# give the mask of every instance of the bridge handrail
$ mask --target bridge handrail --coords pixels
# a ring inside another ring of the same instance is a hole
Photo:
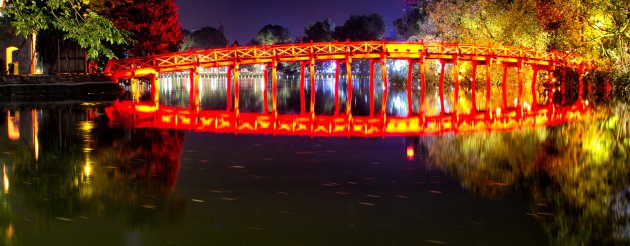
[[[250,64],[284,60],[293,61],[302,61],[330,59],[340,59],[340,57],[360,55],[378,57],[384,54],[386,58],[396,53],[395,59],[416,58],[422,58],[435,56],[439,57],[450,56],[473,56],[491,58],[512,58],[520,60],[537,61],[544,61],[556,66],[561,66],[573,68],[591,68],[592,62],[574,53],[555,51],[543,51],[530,48],[520,47],[452,43],[438,42],[401,42],[379,41],[363,41],[361,42],[340,42],[298,43],[256,46],[239,46],[161,54],[157,55],[124,59],[110,60],[105,70],[108,75],[130,72],[143,68],[151,68],[157,70],[175,67],[222,66],[226,64],[248,60]]]

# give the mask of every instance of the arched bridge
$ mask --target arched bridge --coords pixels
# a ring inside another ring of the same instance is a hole
[[[185,119],[186,125],[201,125],[205,128],[218,128],[221,124],[216,122],[229,122],[233,126],[251,124],[257,129],[259,125],[270,126],[279,125],[283,115],[278,115],[277,98],[279,63],[299,63],[300,108],[296,117],[302,121],[319,122],[331,129],[336,124],[349,129],[353,123],[366,122],[388,129],[389,124],[406,125],[394,129],[410,128],[415,130],[409,132],[393,130],[396,134],[420,134],[434,122],[453,122],[457,126],[468,118],[483,119],[484,123],[495,122],[498,118],[509,117],[508,124],[519,125],[530,115],[547,116],[555,113],[554,92],[561,91],[561,106],[576,106],[565,104],[567,89],[564,85],[574,80],[578,96],[572,100],[580,108],[589,103],[585,98],[584,77],[595,68],[589,60],[568,52],[546,51],[517,47],[450,43],[401,42],[356,42],[302,43],[264,46],[229,47],[217,49],[199,50],[110,61],[104,72],[115,81],[142,77],[151,81],[151,100],[126,106],[135,108],[133,112],[143,113],[160,112],[173,112],[166,118]],[[259,113],[241,113],[239,105],[240,80],[242,67],[253,65],[263,66],[264,92],[264,110]],[[388,60],[403,61],[407,64],[406,78],[408,113],[407,117],[390,117],[385,113],[388,100]],[[334,62],[334,114],[330,116],[315,116],[315,110],[316,64],[330,61]],[[225,73],[218,78],[225,81],[227,92],[225,110],[203,110],[200,106],[201,75],[214,68],[225,68]],[[159,87],[169,81],[169,74],[176,74],[186,83],[189,103],[184,107],[170,108],[160,104]],[[364,64],[369,84],[369,114],[362,116],[353,115],[353,80],[358,76],[352,66],[357,63]],[[426,103],[428,77],[434,77],[438,86],[435,97],[439,97],[439,115],[425,115],[422,111],[414,113],[413,102],[417,100],[421,109]],[[472,102],[464,108],[460,103],[460,81],[468,86],[466,93],[472,93]],[[507,88],[508,78],[518,84],[518,92],[514,99],[514,105],[508,104]],[[544,105],[538,103],[538,84],[552,85]],[[345,78],[345,112],[340,112],[340,78]],[[367,131],[369,127],[367,123],[359,127],[365,135],[382,135],[387,130]],[[382,87],[382,95],[378,90],[381,104],[375,105],[375,81],[377,77]],[[412,86],[414,78],[418,83],[420,92],[414,99]],[[502,85],[501,95],[492,95],[491,86]],[[305,86],[311,87],[309,108],[307,108]],[[493,96],[499,98],[501,102],[496,109],[490,103]],[[447,112],[444,103],[450,99],[453,105]],[[485,106],[480,110],[476,100],[485,101]],[[477,99],[477,90],[485,95],[485,99]],[[524,86],[530,88],[531,93],[524,95]],[[310,124],[308,128],[311,134],[316,125]],[[341,73],[339,68],[345,66],[345,73]],[[449,87],[445,89],[445,81],[449,82]],[[267,97],[269,90],[271,95],[271,102]],[[588,96],[592,87],[588,84]],[[292,129],[297,124],[292,120]],[[458,126],[451,129],[459,132]],[[484,81],[477,81],[480,76]]]

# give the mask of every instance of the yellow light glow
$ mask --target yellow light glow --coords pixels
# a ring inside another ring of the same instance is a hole
[[[6,168],[5,164],[2,165],[3,181],[3,187],[4,193],[8,193],[9,189],[9,180],[6,172]]]
[[[415,151],[414,146],[407,146],[406,152],[406,156],[408,160],[413,160],[415,157]]]
[[[8,245],[13,245],[10,243],[14,236],[14,228],[12,223],[10,223],[6,229],[5,234],[5,241],[3,242],[7,243],[8,241]]]
[[[501,114],[501,108],[497,107],[495,111],[496,116],[500,116]]]
[[[84,168],[84,173],[86,177],[90,177],[91,175],[92,169],[90,164],[88,163],[87,163]]]
[[[37,162],[39,155],[39,150],[38,131],[38,126],[37,113],[36,109],[33,109],[31,113],[32,125],[32,129],[34,149],[34,157]]]
[[[7,111],[7,119],[8,125],[7,123],[8,129],[8,138],[11,140],[19,140],[20,136],[19,123],[19,110],[14,117],[11,116],[9,111]]]
[[[13,52],[18,50],[18,48],[17,47],[9,46],[11,47],[7,47],[5,51],[6,57],[6,71],[8,71],[10,70],[9,67],[12,62],[13,64]]]
[[[91,131],[94,127],[94,123],[92,122],[85,121],[80,123],[80,127],[81,131],[86,132],[87,132]]]

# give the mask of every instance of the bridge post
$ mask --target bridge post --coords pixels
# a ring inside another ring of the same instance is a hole
[[[227,89],[227,111],[230,112],[231,112],[232,106],[232,96],[231,87],[232,67],[228,66],[227,71],[226,77]]]
[[[269,76],[268,72],[269,66],[268,64],[265,64],[264,73],[264,78],[263,97],[264,103],[263,107],[264,109],[264,113],[267,114],[268,112],[268,84]]]
[[[566,92],[565,94],[566,88],[566,68],[562,68],[562,76],[561,87],[562,101],[562,105],[566,105]]]
[[[551,108],[553,107],[553,103],[555,91],[555,76],[553,73],[553,68],[554,67],[550,66],[549,67],[547,70],[550,75],[552,79],[551,81],[552,89],[549,94],[548,99],[547,106]]]
[[[351,69],[352,57],[351,55],[347,55],[346,58],[346,64],[347,84],[347,91],[346,114],[349,116],[353,115],[352,114],[352,92],[353,87],[352,80],[352,73]]]
[[[240,88],[239,83],[239,70],[240,68],[238,63],[235,63],[234,68],[234,109],[236,113],[236,115],[238,115],[240,111],[239,108]]]
[[[537,92],[536,87],[538,74],[539,68],[537,67],[533,67],[533,75],[531,88],[532,92],[532,106],[531,104],[532,109],[536,109],[537,107]]]
[[[582,65],[580,65],[580,67],[578,70],[578,80],[580,84],[578,86],[578,103],[582,103],[582,99],[584,96],[584,69]]]
[[[369,94],[370,100],[369,98],[370,108],[370,114],[368,115],[373,116],[374,114],[374,60],[372,59],[370,59],[370,73],[369,84],[370,90]]]
[[[315,92],[316,94],[315,87],[315,59],[313,54],[312,53],[309,62],[310,60],[310,68],[309,66],[310,72],[310,82],[311,84],[310,111],[313,118],[315,114]]]
[[[152,90],[151,90],[153,102],[157,105],[159,104],[159,81],[159,72],[155,72],[152,78],[152,82],[151,86]],[[115,79],[115,82],[118,83],[117,79]]]
[[[190,108],[193,109],[197,110],[198,105],[199,107],[199,102],[198,98],[199,92],[198,90],[199,86],[199,75],[196,68],[190,70],[190,80],[191,78],[190,88]]]
[[[488,58],[487,56],[486,61],[486,115],[489,116],[489,115],[492,110],[490,107],[491,97],[491,72],[490,68],[492,64],[492,58]]]
[[[519,88],[518,90],[517,107],[520,109],[522,109],[523,104],[523,100],[522,96],[523,92],[523,71],[522,73],[523,64],[522,59],[519,59],[517,65],[517,72]],[[519,110],[520,113],[523,110]]]
[[[277,113],[277,85],[277,61],[274,59],[272,63],[272,83],[271,87],[272,93],[272,112],[274,115],[274,117]]]
[[[385,54],[381,54],[381,64],[382,80],[384,88],[383,91],[381,112],[384,119],[385,119],[386,115],[386,109],[388,93],[387,71],[386,68],[386,59]],[[385,124],[385,121],[382,122]]]
[[[502,86],[502,92],[503,106],[502,106],[504,110],[507,109],[507,86],[506,88],[507,80],[508,68],[508,64],[506,63],[507,64],[503,64]]]
[[[339,101],[339,87],[340,71],[339,62],[338,60],[334,60],[335,64],[335,70],[334,87],[335,89],[334,94],[334,98],[335,108],[334,115],[337,116],[339,115],[340,108]]]
[[[443,84],[444,80],[445,62],[441,59],[440,58],[441,67],[440,71],[439,84],[439,88],[440,108],[440,115],[443,115],[445,112],[444,105],[444,101]]]
[[[594,82],[594,79],[592,79],[588,82],[587,87],[587,100],[590,101],[592,97],[593,92],[592,91],[592,86]]]
[[[459,107],[459,69],[460,63],[459,65],[458,60],[456,56],[454,59],[453,57],[454,69],[454,77],[453,79],[455,83],[454,94],[453,99],[453,111],[457,114]]]
[[[413,63],[414,63],[412,59],[408,59],[408,65],[407,84],[407,89],[408,109],[408,116],[414,115],[413,114],[413,106],[412,89],[413,77],[412,79],[413,73]]]
[[[304,62],[300,62],[300,114],[304,114],[305,112],[305,86],[304,82],[305,78],[305,66]]]
[[[426,72],[425,66],[425,62],[424,57],[421,57],[419,61],[421,81],[421,90],[420,107],[419,112],[422,114],[424,114],[424,110],[426,94],[426,87],[425,70]]]
[[[477,61],[472,61],[472,67],[471,86],[471,92],[472,98],[471,107],[471,111],[472,113],[476,112],[476,93],[477,67]]]

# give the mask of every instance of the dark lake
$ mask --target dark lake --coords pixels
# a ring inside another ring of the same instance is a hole
[[[225,132],[153,123],[167,118],[163,113],[134,111],[133,116],[110,113],[123,112],[119,105],[139,105],[150,99],[150,89],[140,86],[116,102],[0,102],[0,162],[3,180],[0,195],[0,245],[610,245],[628,245],[630,241],[630,105],[593,94],[578,115],[565,122],[496,130],[447,131],[430,134],[408,134],[372,136],[309,134],[275,134],[271,132]],[[435,85],[429,85],[424,106],[419,105],[419,85],[413,84],[411,114],[409,110],[407,88],[391,79],[385,113],[381,113],[383,85],[375,87],[375,117],[403,117],[421,114],[440,115],[440,104]],[[495,108],[501,105],[501,87],[493,84],[491,102],[485,102],[485,85],[479,85],[475,109],[471,105],[471,89],[463,84],[458,106],[453,106],[452,86],[446,85],[445,114],[451,114],[457,108],[454,118],[479,111],[498,115]],[[239,112],[265,114],[264,93],[271,95],[261,78],[243,76],[240,85]],[[289,75],[278,81],[278,114],[299,114],[301,109],[299,77]],[[226,110],[227,85],[210,75],[200,89],[198,110]],[[190,90],[172,80],[161,84],[159,106],[171,109],[190,107]],[[316,80],[314,109],[317,115],[335,115],[334,80],[322,77]],[[353,81],[352,115],[370,117],[369,83],[359,78]],[[556,112],[568,112],[578,99],[568,94],[566,100],[546,99],[553,87],[537,89],[539,107],[546,107]],[[340,115],[346,113],[347,89],[338,90]],[[513,108],[516,85],[508,87],[508,101]],[[305,109],[309,110],[311,87],[306,85]],[[523,100],[531,102],[532,89],[526,86]]]

